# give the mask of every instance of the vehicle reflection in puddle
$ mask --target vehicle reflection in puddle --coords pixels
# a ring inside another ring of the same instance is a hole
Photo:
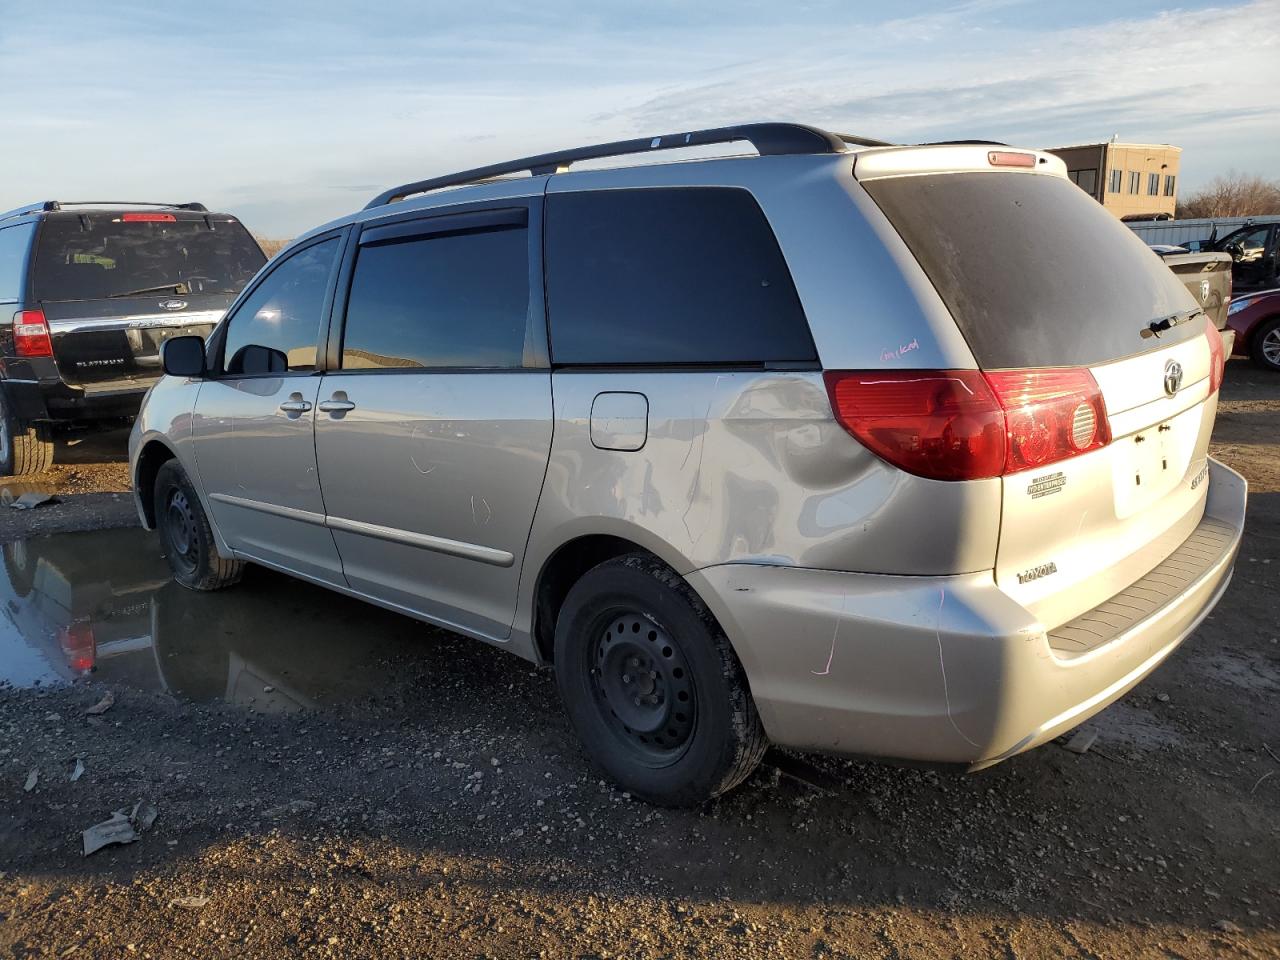
[[[52,536],[2,545],[3,574],[0,578],[0,682],[22,687],[70,682],[83,675],[203,702],[221,699],[266,712],[286,712],[363,698],[386,687],[397,659],[418,658],[431,629],[409,619],[260,568],[250,567],[241,585],[219,593],[197,594],[172,582],[154,536],[136,528]]]

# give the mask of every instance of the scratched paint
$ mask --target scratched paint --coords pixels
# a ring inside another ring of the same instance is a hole
[[[809,671],[816,676],[826,676],[830,674],[840,630],[846,612],[847,594],[842,594],[839,610],[834,625],[829,653],[825,666],[822,671]]]
[[[941,635],[941,628],[943,609],[945,602],[945,588],[939,588],[939,603],[936,616],[935,631],[943,689],[948,721],[955,731],[967,742],[976,748],[981,746],[969,738],[956,724],[952,715]]]

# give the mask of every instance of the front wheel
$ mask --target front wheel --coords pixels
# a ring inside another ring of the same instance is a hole
[[[1275,372],[1280,372],[1280,316],[1263,322],[1255,331],[1251,339],[1251,356],[1256,365],[1265,369]]]
[[[53,463],[54,446],[50,427],[46,424],[27,425],[17,420],[4,398],[0,394],[0,476],[30,476],[48,471]]]
[[[725,792],[744,780],[757,765],[768,744],[741,665],[716,620],[679,575],[652,557],[636,553],[602,563],[585,574],[569,592],[557,620],[555,646],[557,682],[567,712],[591,760],[609,777],[637,797],[666,806],[690,806]]]
[[[224,559],[217,554],[210,524],[190,480],[176,460],[169,460],[161,466],[157,473],[154,490],[155,516],[163,553],[177,582],[190,589],[202,591],[218,590],[240,581],[244,565],[242,561]]]

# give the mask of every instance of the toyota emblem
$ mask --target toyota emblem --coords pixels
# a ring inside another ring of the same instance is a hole
[[[1171,360],[1166,363],[1164,370],[1163,383],[1165,392],[1169,397],[1173,397],[1181,387],[1183,378],[1183,369],[1180,363],[1175,360]]]

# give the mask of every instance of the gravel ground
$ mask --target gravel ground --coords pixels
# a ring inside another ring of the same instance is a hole
[[[1088,725],[1099,738],[1082,756],[1052,744],[973,776],[775,753],[745,786],[699,811],[659,811],[609,787],[588,769],[558,705],[551,676],[493,650],[256,569],[196,626],[301,687],[323,661],[340,663],[314,709],[281,715],[244,696],[198,702],[124,683],[0,690],[0,956],[665,957],[1280,957],[1280,645],[1274,606],[1280,558],[1280,380],[1234,361],[1228,371],[1214,452],[1250,479],[1250,517],[1233,584],[1215,614],[1155,675]],[[54,484],[92,476],[93,490],[26,514],[0,509],[1,537],[135,523],[119,464],[61,463]],[[81,857],[81,830],[141,801],[155,804],[159,817],[137,842]],[[314,643],[284,637],[271,617],[318,611],[329,628]],[[116,702],[100,716],[85,713],[109,688]]]

